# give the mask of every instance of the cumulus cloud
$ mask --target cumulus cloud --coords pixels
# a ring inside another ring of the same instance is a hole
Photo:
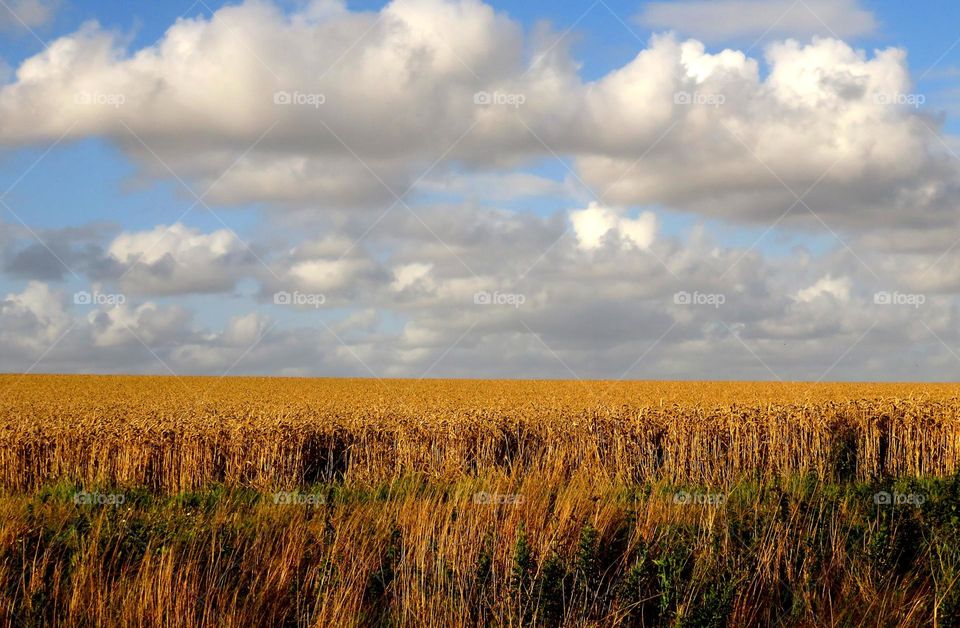
[[[873,291],[883,288],[846,252],[824,257],[798,256],[780,261],[718,244],[702,232],[683,240],[659,235],[643,250],[614,244],[585,251],[577,237],[560,238],[545,255],[541,240],[558,236],[550,217],[528,222],[520,233],[493,210],[472,217],[485,228],[465,227],[473,207],[441,208],[451,221],[443,236],[465,264],[456,264],[412,238],[398,240],[383,272],[346,300],[348,308],[322,306],[305,318],[274,324],[291,313],[285,306],[270,303],[229,316],[220,329],[199,327],[188,308],[135,300],[112,306],[68,307],[69,298],[37,282],[5,297],[2,314],[5,334],[0,339],[4,369],[24,370],[72,324],[76,326],[42,360],[47,369],[196,373],[264,373],[306,375],[418,376],[424,375],[584,377],[716,377],[713,367],[721,362],[730,377],[816,379],[842,357],[830,376],[842,378],[941,378],[953,358],[924,324],[946,343],[958,343],[957,311],[950,299],[929,295],[921,308],[874,303]],[[290,259],[333,256],[338,240],[324,238],[290,250]],[[917,346],[927,353],[922,366],[892,365],[887,357],[896,346]],[[378,251],[387,237],[414,231],[417,220],[399,213],[371,246]],[[677,301],[678,292],[725,296],[719,307],[704,301]],[[524,298],[477,300],[477,293]],[[345,257],[358,267],[366,252]],[[483,265],[495,249],[500,263]],[[497,251],[496,243],[506,240],[510,243]]]
[[[612,232],[619,236],[622,245],[647,249],[654,240],[656,229],[656,215],[651,212],[644,212],[634,219],[622,217],[611,209],[592,202],[588,208],[571,212],[571,221],[581,248],[588,249],[595,249],[603,245],[608,235]]]
[[[831,37],[812,37],[806,18],[786,14],[781,33],[803,37],[768,43],[762,51],[708,49],[702,41],[655,34],[625,65],[588,80],[556,38],[529,36],[511,18],[476,0],[402,0],[377,11],[353,11],[336,2],[310,2],[289,13],[270,2],[252,0],[174,23],[154,45],[129,51],[122,36],[90,23],[19,65],[13,82],[0,87],[0,145],[49,144],[75,123],[65,140],[97,137],[118,145],[148,177],[180,178],[209,205],[258,204],[261,218],[245,244],[229,228],[206,230],[176,222],[148,229],[111,226],[27,230],[0,224],[4,276],[17,284],[0,303],[0,368],[25,371],[39,356],[50,370],[387,376],[718,377],[769,378],[940,378],[958,365],[949,348],[960,341],[955,295],[960,285],[960,256],[955,245],[957,164],[938,137],[940,120],[908,102],[913,90],[903,49],[866,52]],[[128,297],[122,304],[72,305],[68,294],[86,281]],[[877,291],[921,292],[924,302],[876,302]],[[837,31],[851,36],[873,28],[851,0],[849,29]],[[710,3],[709,11],[767,11],[745,1]],[[705,40],[743,36],[758,26],[749,20],[738,33],[691,32]],[[570,169],[557,181],[539,167],[558,158]],[[282,292],[324,296],[305,304],[274,299]]]
[[[733,48],[709,53],[701,42],[657,34],[630,62],[593,81],[584,81],[570,58],[525,35],[517,22],[476,0],[406,0],[387,4],[379,13],[354,11],[324,3],[287,14],[269,2],[251,0],[204,17],[179,20],[152,46],[130,52],[121,37],[91,23],[20,64],[15,82],[0,89],[0,141],[10,144],[54,140],[73,124],[68,137],[104,136],[121,145],[150,175],[170,177],[170,168],[213,202],[230,205],[254,202],[312,208],[387,207],[428,173],[434,189],[453,165],[480,173],[554,156],[571,157],[581,178],[605,204],[649,205],[732,220],[768,223],[796,205],[784,220],[822,230],[820,219],[836,227],[943,226],[954,216],[958,179],[956,162],[939,148],[938,122],[905,102],[913,92],[903,50],[890,47],[870,55],[834,38],[770,43],[761,61]],[[504,180],[517,194],[554,192],[545,182],[525,174]]]
[[[156,358],[143,345],[154,345],[161,353],[173,345],[187,341],[195,335],[190,314],[179,305],[164,307],[148,301],[134,306],[128,303],[94,304],[77,307],[71,295],[44,282],[30,281],[21,291],[7,294],[0,304],[0,370],[22,372],[30,369],[44,371],[156,372]]]
[[[841,302],[847,302],[850,298],[851,280],[847,277],[834,278],[828,274],[820,279],[812,285],[805,288],[797,292],[796,299],[802,302],[809,302],[823,295],[827,295]]]
[[[157,345],[167,345],[187,338],[186,330],[190,322],[190,315],[180,306],[161,308],[152,302],[145,302],[135,307],[123,302],[112,307],[93,310],[87,315],[87,321],[95,347],[137,346],[141,343]]]
[[[606,153],[578,159],[585,180],[603,193],[606,200],[623,204],[657,203],[706,215],[742,221],[772,222],[792,208],[786,223],[818,224],[817,215],[833,226],[864,228],[885,226],[943,225],[952,220],[957,208],[951,199],[958,183],[956,162],[936,148],[935,123],[905,105],[894,104],[912,92],[901,49],[878,51],[873,59],[837,40],[817,39],[806,45],[791,40],[769,46],[765,54],[770,73],[761,81],[755,61],[733,53],[710,54],[697,42],[680,43],[668,38],[657,38],[650,49],[675,60],[677,75],[655,73],[658,65],[643,53],[627,66],[643,76],[647,91],[658,91],[660,103],[674,93],[682,103],[652,116],[634,116],[632,124],[617,124],[616,143],[647,147],[648,154],[616,156],[617,144],[611,144]]]
[[[118,229],[116,225],[94,223],[76,227],[46,228],[35,227],[31,228],[21,224],[0,223],[0,268],[11,277],[28,280],[56,280],[97,269],[104,257],[103,240]]]
[[[52,20],[60,3],[59,0],[7,0],[0,8],[0,29],[14,31],[31,29],[46,25]]]
[[[421,283],[429,281],[429,274],[434,264],[414,262],[414,263],[400,265],[393,270],[394,276],[394,280],[391,286],[392,289],[399,292]]]
[[[93,24],[52,42],[48,50],[22,63],[15,83],[0,91],[0,111],[29,116],[35,130],[23,129],[24,117],[3,125],[0,136],[17,143],[62,133],[67,115],[78,122],[71,136],[103,135],[118,141],[153,170],[167,174],[153,156],[203,183],[213,183],[257,137],[272,128],[256,150],[213,188],[214,199],[280,199],[279,190],[301,190],[299,198],[317,198],[349,205],[383,198],[375,183],[380,179],[402,191],[402,183],[421,173],[420,162],[436,159],[468,125],[477,108],[474,103],[475,73],[497,79],[514,69],[523,47],[520,26],[476,1],[413,0],[388,4],[381,13],[307,10],[289,16],[271,3],[254,1],[219,9],[210,18],[180,19],[156,45],[128,54],[120,37]],[[45,110],[31,116],[22,105],[28,102]],[[446,40],[450,32],[458,32],[453,48]]]
[[[306,241],[294,247],[275,260],[267,273],[262,273],[262,293],[272,295],[281,291],[306,293],[313,297],[309,303],[299,304],[313,307],[317,300],[328,306],[356,304],[363,296],[372,297],[384,290],[391,278],[391,274],[385,266],[348,238],[320,238]]]
[[[237,316],[231,318],[224,329],[221,337],[225,345],[233,347],[249,347],[258,341],[267,330],[269,326],[269,319],[256,312],[252,312],[245,315]]]
[[[8,351],[39,357],[39,353],[57,340],[71,326],[71,319],[65,310],[63,301],[45,283],[30,281],[21,293],[9,293],[0,304],[0,319],[3,323],[0,327],[0,338]]]
[[[100,276],[118,280],[123,290],[135,294],[169,295],[174,294],[225,292],[232,289],[238,276],[256,262],[256,257],[234,233],[227,229],[222,229],[206,234],[178,222],[168,226],[160,225],[150,230],[121,233],[109,243]]]

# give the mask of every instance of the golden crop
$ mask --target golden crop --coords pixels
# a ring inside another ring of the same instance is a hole
[[[960,555],[957,388],[951,385],[651,382],[433,381],[0,375],[0,625],[140,625],[469,626],[947,625],[960,617]]]
[[[245,378],[0,375],[0,486],[25,491],[57,479],[73,479],[85,484],[142,485],[155,490],[187,490],[215,482],[253,487],[288,486],[335,479],[380,482],[412,473],[447,479],[488,470],[549,472],[565,478],[575,469],[619,481],[661,480],[722,485],[740,479],[809,471],[861,479],[886,475],[943,475],[956,472],[960,461],[960,402],[955,385],[653,382],[591,382],[443,380],[407,381]]]

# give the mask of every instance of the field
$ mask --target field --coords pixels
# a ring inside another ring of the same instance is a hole
[[[954,385],[782,384],[698,382],[412,381],[0,375],[0,614],[6,624],[182,625],[954,625],[960,622],[960,389]]]

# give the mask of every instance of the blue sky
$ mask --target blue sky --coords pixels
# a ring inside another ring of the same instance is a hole
[[[576,55],[584,64],[584,77],[592,78],[624,63],[636,54],[637,38],[645,39],[654,31],[634,18],[643,12],[644,3],[609,0],[590,9],[592,2],[560,3],[537,0],[524,2],[489,2],[496,10],[504,11],[529,28],[542,21],[549,21],[560,33],[573,27]],[[868,49],[893,45],[906,47],[910,52],[910,67],[914,72],[922,73],[935,64],[942,71],[960,63],[960,50],[947,51],[957,38],[956,25],[960,19],[960,7],[955,3],[943,0],[929,0],[920,6],[896,2],[865,1],[859,4],[876,15],[879,25],[876,33],[853,39],[854,43]],[[34,29],[42,39],[76,30],[84,21],[95,20],[108,28],[118,30],[132,37],[130,46],[137,48],[155,43],[178,17],[208,16],[222,6],[234,3],[206,0],[195,2],[132,3],[121,0],[88,0],[84,2],[65,2],[51,23]],[[4,38],[0,51],[11,66],[40,50],[41,44],[29,33],[20,32]],[[347,2],[352,9],[376,11],[384,6],[385,2]],[[757,37],[745,36],[726,42],[735,45],[752,44]],[[285,2],[285,6],[294,7],[299,3]]]
[[[135,171],[121,153],[101,141],[93,140],[62,147],[57,154],[44,160],[42,171],[20,183],[14,198],[42,226],[54,227],[96,220],[121,221],[128,226],[146,228],[178,215],[177,208],[192,201],[176,183],[151,183],[148,187],[128,185]],[[867,50],[895,45],[907,49],[910,72],[918,80],[917,91],[926,95],[932,115],[958,104],[956,85],[960,69],[960,46],[956,26],[960,21],[960,5],[950,2],[927,2],[922,11],[905,3],[863,2],[876,16],[880,26],[875,34],[847,39],[853,44]],[[492,6],[520,21],[529,30],[545,20],[567,36],[585,79],[596,79],[631,60],[655,31],[638,20],[645,4],[613,0],[603,3],[559,3],[534,0],[527,2],[490,2]],[[52,23],[32,29],[43,41],[75,30],[90,19],[129,38],[129,49],[134,50],[155,44],[174,21],[182,17],[207,17],[223,5],[238,4],[211,0],[196,2],[133,3],[117,0],[91,0],[83,2],[64,2]],[[21,31],[3,37],[0,54],[11,68],[42,50],[43,44],[29,32]],[[13,181],[22,174],[22,165],[40,156],[46,148],[20,150],[5,154],[0,166],[0,181]],[[568,176],[565,168],[549,158],[529,169],[558,180]],[[757,36],[749,35],[709,45],[714,52],[728,46],[742,48],[758,42]],[[533,206],[527,201],[525,208],[545,212],[567,209],[561,199],[541,199]],[[347,2],[352,9],[375,11],[383,7],[385,2]],[[960,132],[960,115],[945,117],[946,129],[952,133]],[[216,222],[198,212],[191,217],[198,227],[211,227]],[[249,216],[235,218],[238,231],[250,227],[254,223]],[[761,54],[763,43],[774,38],[768,34],[754,49],[755,56]],[[677,228],[690,224],[688,220],[678,219]],[[82,215],[77,212],[76,205],[84,207]],[[284,5],[294,8],[298,3],[288,2]]]
[[[375,81],[357,107],[324,106],[320,126],[279,109],[260,119],[260,104],[271,95],[248,91],[256,81],[298,75],[298,53],[337,37],[337,25],[316,41],[290,39],[290,55],[257,42],[278,27],[251,3],[10,0],[14,12],[46,7],[45,18],[0,19],[0,58],[10,71],[0,96],[7,122],[0,130],[0,191],[9,187],[0,242],[8,245],[0,285],[12,327],[29,320],[56,330],[60,315],[30,305],[42,289],[66,296],[92,286],[129,295],[127,305],[97,318],[96,308],[67,303],[63,321],[74,315],[102,347],[124,346],[109,327],[161,318],[165,328],[144,333],[141,349],[157,341],[145,363],[102,355],[93,370],[170,368],[161,357],[192,372],[201,351],[222,361],[249,332],[258,341],[247,366],[251,372],[370,374],[362,355],[382,357],[384,374],[415,374],[439,355],[452,363],[432,374],[570,374],[569,362],[611,364],[655,341],[667,320],[685,329],[677,354],[692,360],[716,328],[664,307],[664,298],[721,281],[742,303],[725,324],[729,333],[717,351],[748,349],[741,376],[764,378],[779,371],[806,378],[832,360],[816,352],[800,357],[777,353],[781,336],[828,348],[850,346],[869,318],[848,304],[885,286],[922,291],[938,309],[928,309],[931,350],[944,364],[957,362],[949,349],[955,308],[951,202],[960,130],[960,5],[940,1],[917,6],[863,0],[746,2],[453,2],[415,0],[419,18],[399,3],[349,2],[339,9],[303,2],[276,2],[289,16],[313,11],[364,36],[319,52],[314,67],[335,67],[348,92],[365,55],[381,54],[376,44],[407,28],[435,61],[452,51],[462,67],[423,70],[433,98],[407,110],[418,92],[377,94]],[[235,86],[253,99],[204,118],[204,102],[159,101],[161,90],[189,75],[191,67],[137,66],[129,57],[171,36],[185,37],[182,16],[205,26],[209,41],[188,43],[238,61],[191,88],[236,99]],[[480,77],[470,66],[491,63],[483,77],[501,72],[513,26],[522,34],[523,65],[544,48],[552,58],[506,80],[533,100],[512,117],[475,117],[463,143],[460,104],[439,105]],[[705,45],[689,69],[687,89],[721,89],[734,104],[711,112],[673,108],[668,122],[646,124],[664,111],[645,100],[661,79],[652,60],[678,55],[688,37]],[[524,319],[465,312],[454,293],[521,285],[540,330],[533,336]],[[130,101],[114,111],[69,110],[26,93],[68,93],[78,76],[92,89],[124,75]],[[890,110],[864,100],[849,109],[850,80],[880,92],[892,84],[924,99],[920,108]],[[323,309],[276,307],[272,293],[331,286]],[[804,99],[806,75],[814,75],[838,110],[782,99],[793,88]],[[353,339],[311,357],[297,352],[336,328]],[[653,352],[649,367],[680,377],[704,372]],[[45,46],[90,46],[59,73]],[[3,368],[21,371],[48,347],[38,339]],[[549,80],[564,80],[572,96],[544,105]],[[499,346],[518,347],[527,342],[513,370],[498,363]],[[109,39],[126,52],[119,61],[98,58],[95,46]],[[398,145],[377,147],[377,129],[384,138],[407,123],[412,129]],[[899,62],[881,50],[904,49],[908,83],[898,84]],[[483,334],[460,337],[448,320],[471,321]],[[638,338],[615,336],[632,318],[645,321]],[[882,378],[891,370],[880,357],[859,366]],[[462,12],[435,32],[409,20],[448,19],[451,12]],[[785,79],[772,80],[767,47],[782,51],[774,59]],[[379,186],[413,188],[401,204]],[[242,25],[213,25],[226,6]],[[610,316],[608,337],[583,325]],[[75,369],[78,358],[64,354],[51,368]],[[513,241],[529,248],[514,256],[497,248]],[[155,73],[152,92],[129,78]],[[759,60],[759,78],[735,56]],[[894,160],[887,140],[912,153]],[[862,68],[844,50],[865,50]],[[617,375],[611,371],[584,366],[590,376]],[[489,6],[508,21],[487,23]],[[797,55],[784,48],[787,37],[800,42]],[[261,346],[263,330],[284,334]],[[848,363],[840,376],[866,376]],[[150,258],[150,240],[168,255]],[[897,345],[890,339],[876,343],[878,353]],[[217,183],[201,204],[193,195]],[[423,127],[422,110],[439,117]],[[656,37],[675,32],[676,46]],[[882,321],[891,335],[902,322]],[[817,48],[815,37],[838,41]]]
[[[586,79],[596,79],[629,61],[656,30],[646,26],[636,17],[642,13],[644,3],[612,0],[602,3],[561,3],[532,0],[528,2],[489,2],[493,7],[508,14],[531,30],[538,22],[548,21],[558,33],[568,32],[576,59],[583,64],[581,75]],[[942,1],[925,2],[922,11],[908,4],[875,1],[860,3],[876,15],[880,25],[875,34],[847,39],[853,44],[868,50],[893,45],[909,50],[908,62],[913,76],[917,79],[917,91],[928,95],[932,110],[937,103],[946,101],[960,71],[960,45],[956,26],[960,21],[960,4]],[[207,17],[222,6],[238,3],[207,0],[194,2],[133,3],[120,0],[88,0],[84,2],[64,2],[52,23],[32,29],[44,41],[76,30],[85,22],[92,20],[129,38],[129,49],[134,50],[155,44],[174,21],[183,17]],[[57,179],[69,182],[72,190],[83,189],[76,183],[89,177],[89,171],[79,173],[68,165],[73,163],[96,164],[99,183],[110,184],[89,193],[90,209],[109,204],[107,197],[132,170],[120,155],[99,143],[91,142],[67,148],[74,152],[55,163],[47,162],[44,168],[53,170]],[[11,68],[43,49],[43,44],[29,32],[19,31],[0,39],[0,54]],[[33,150],[6,157],[0,174],[10,180],[20,175],[19,165],[43,151]],[[719,50],[728,45],[739,48],[757,43],[758,37],[750,35],[711,45],[710,49]],[[347,6],[357,10],[378,11],[386,2],[348,2]],[[562,167],[546,160],[541,170],[560,178],[565,174]],[[946,118],[947,129],[954,133],[960,130],[960,115]],[[23,196],[36,197],[46,186],[38,185]],[[166,189],[157,202],[167,204],[173,199]],[[755,54],[762,53],[763,42],[774,38],[768,34],[755,49]],[[54,214],[49,218],[59,224],[66,216]],[[299,3],[286,1],[285,6],[294,7]]]

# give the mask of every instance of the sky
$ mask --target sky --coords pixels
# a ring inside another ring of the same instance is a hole
[[[468,377],[485,378],[952,381],[960,374],[960,33],[960,5],[946,2],[898,3],[849,0],[682,0],[673,2],[414,0],[339,2],[333,0],[133,3],[116,0],[0,0],[0,371],[364,377]]]

